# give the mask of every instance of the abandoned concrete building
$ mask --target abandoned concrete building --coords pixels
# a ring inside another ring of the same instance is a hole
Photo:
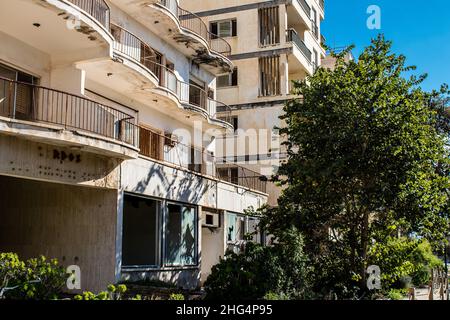
[[[232,177],[237,176],[243,171],[242,167],[258,172],[268,177],[275,174],[279,164],[286,160],[286,152],[281,144],[283,139],[274,128],[283,126],[279,118],[286,100],[295,97],[292,91],[292,80],[301,80],[312,74],[326,56],[326,52],[322,45],[324,41],[321,31],[321,23],[325,16],[325,0],[273,0],[269,1],[247,0],[210,0],[206,1],[188,0],[180,0],[181,5],[202,18],[209,27],[210,31],[229,42],[231,46],[231,53],[229,57],[234,66],[232,73],[224,73],[217,77],[217,98],[231,107],[232,111],[231,122],[239,134],[222,136],[216,142],[216,158],[227,160],[225,164],[219,162],[219,171]],[[275,206],[282,189],[269,181],[266,190],[269,196],[268,203]],[[234,147],[234,154],[230,154],[230,145]],[[244,143],[246,139],[255,143]]]
[[[321,54],[319,49],[316,56],[304,47],[301,37],[317,27],[297,2],[278,5],[275,9],[257,8],[262,1],[233,1],[233,11],[238,3],[255,3],[251,10],[196,16],[176,0],[1,0],[0,8],[0,252],[17,252],[23,259],[43,255],[57,259],[66,266],[77,265],[81,270],[81,290],[101,291],[109,284],[124,280],[156,279],[191,288],[198,287],[228,248],[239,250],[245,234],[254,230],[258,219],[243,214],[248,207],[258,208],[268,201],[266,184],[257,171],[232,165],[239,170],[220,170],[216,164],[216,138],[234,130],[233,116],[246,116],[248,108],[236,108],[232,111],[228,105],[272,105],[288,97],[288,79],[312,71]],[[277,84],[260,87],[253,69],[276,60]],[[258,13],[263,16],[278,14],[277,34],[264,33],[256,39]],[[237,18],[238,38],[226,33],[226,24],[212,24],[213,19]],[[227,78],[233,81],[234,61],[240,71],[239,82],[247,74],[254,74],[238,88],[232,86],[225,88]],[[213,10],[218,1],[194,1],[206,6],[195,11]],[[270,127],[270,123],[258,110],[260,123]],[[254,241],[263,241],[263,235],[255,234]],[[260,40],[270,47],[260,47]],[[248,19],[247,28],[241,19]],[[319,9],[318,20],[324,14]],[[308,39],[312,44],[318,39]]]

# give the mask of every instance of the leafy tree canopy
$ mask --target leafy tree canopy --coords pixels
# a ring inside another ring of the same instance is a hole
[[[335,292],[347,297],[366,288],[366,271],[370,246],[374,243],[385,241],[388,237],[413,234],[428,239],[433,243],[441,241],[448,230],[447,211],[449,179],[444,169],[449,164],[446,147],[445,113],[438,110],[446,87],[441,92],[425,93],[419,86],[426,76],[405,78],[405,73],[416,69],[405,65],[405,56],[391,53],[391,43],[380,36],[354,61],[344,61],[345,52],[338,54],[335,69],[319,68],[313,76],[293,84],[295,93],[303,98],[289,101],[284,108],[286,126],[279,131],[287,137],[288,162],[281,166],[276,180],[286,187],[279,201],[279,208],[265,212],[263,223],[273,234],[278,235],[294,226],[304,235],[305,251],[315,267],[317,290],[327,294]]]

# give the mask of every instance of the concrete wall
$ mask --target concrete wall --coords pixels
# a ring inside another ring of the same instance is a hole
[[[159,198],[224,210],[229,210],[237,212],[242,212],[250,206],[257,208],[264,204],[267,198],[265,194],[256,192],[218,180],[212,177],[201,176],[183,169],[169,166],[149,159],[140,158],[136,160],[125,161],[122,166],[121,173],[121,186],[124,191]]]
[[[17,252],[22,259],[44,255],[49,258],[57,258],[62,265],[78,265],[81,269],[81,280],[82,290],[88,290],[97,291],[106,289],[107,285],[115,282],[115,246],[117,202],[117,191],[111,191],[49,183],[0,176],[0,201],[1,205],[0,216],[0,252]]]
[[[201,274],[201,282],[204,283],[211,272],[211,268],[215,265],[220,262],[220,258],[223,258],[225,253],[226,248],[225,235],[225,221],[224,214],[221,212],[220,217],[221,222],[219,228],[212,228],[204,227],[201,229],[202,239],[202,249]],[[204,214],[201,218],[204,219]]]
[[[118,189],[118,173],[119,161],[115,159],[111,159],[90,153],[82,152],[79,150],[66,147],[35,142],[15,137],[0,135],[0,175],[4,175],[76,185],[82,185],[109,188],[112,189]]]

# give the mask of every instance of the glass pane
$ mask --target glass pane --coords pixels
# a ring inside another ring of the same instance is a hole
[[[261,243],[261,235],[258,227],[259,221],[259,219],[253,218],[249,218],[248,223],[248,231],[251,235],[252,233],[252,241],[256,243]]]
[[[234,214],[228,214],[228,219],[227,223],[228,227],[227,236],[227,241],[236,241],[236,228],[237,230],[236,223],[236,215]]]
[[[166,223],[165,246],[165,263],[169,265],[181,265],[181,249],[182,245],[181,241],[182,227],[182,216],[180,210],[180,206],[171,204],[169,204],[168,207]]]
[[[217,78],[217,87],[221,88],[222,87],[226,87],[230,86],[230,82],[229,79],[230,79],[229,75],[222,75],[218,77]]]
[[[195,224],[195,209],[193,208],[183,207],[182,235],[182,255],[181,253],[182,264],[187,265],[191,265],[195,264],[196,256],[195,243],[196,245],[195,229],[196,231]]]
[[[16,78],[17,72],[8,68],[4,67],[1,64],[0,66],[0,77],[6,78],[12,80],[16,80]]]
[[[231,36],[232,32],[231,31],[231,21],[226,21],[224,22],[220,22],[219,25],[219,36],[222,37],[227,37]]]
[[[128,266],[155,266],[157,263],[157,236],[158,228],[157,221],[159,202],[153,200],[130,196],[125,196],[123,218],[123,232],[122,253],[123,265]]]

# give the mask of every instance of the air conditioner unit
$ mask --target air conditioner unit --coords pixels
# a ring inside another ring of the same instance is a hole
[[[164,144],[173,148],[174,147],[175,147],[178,142],[178,137],[172,133],[166,133],[165,135]]]
[[[206,212],[204,214],[203,226],[205,227],[214,228],[219,228],[220,226],[220,217],[218,213],[214,213]]]

